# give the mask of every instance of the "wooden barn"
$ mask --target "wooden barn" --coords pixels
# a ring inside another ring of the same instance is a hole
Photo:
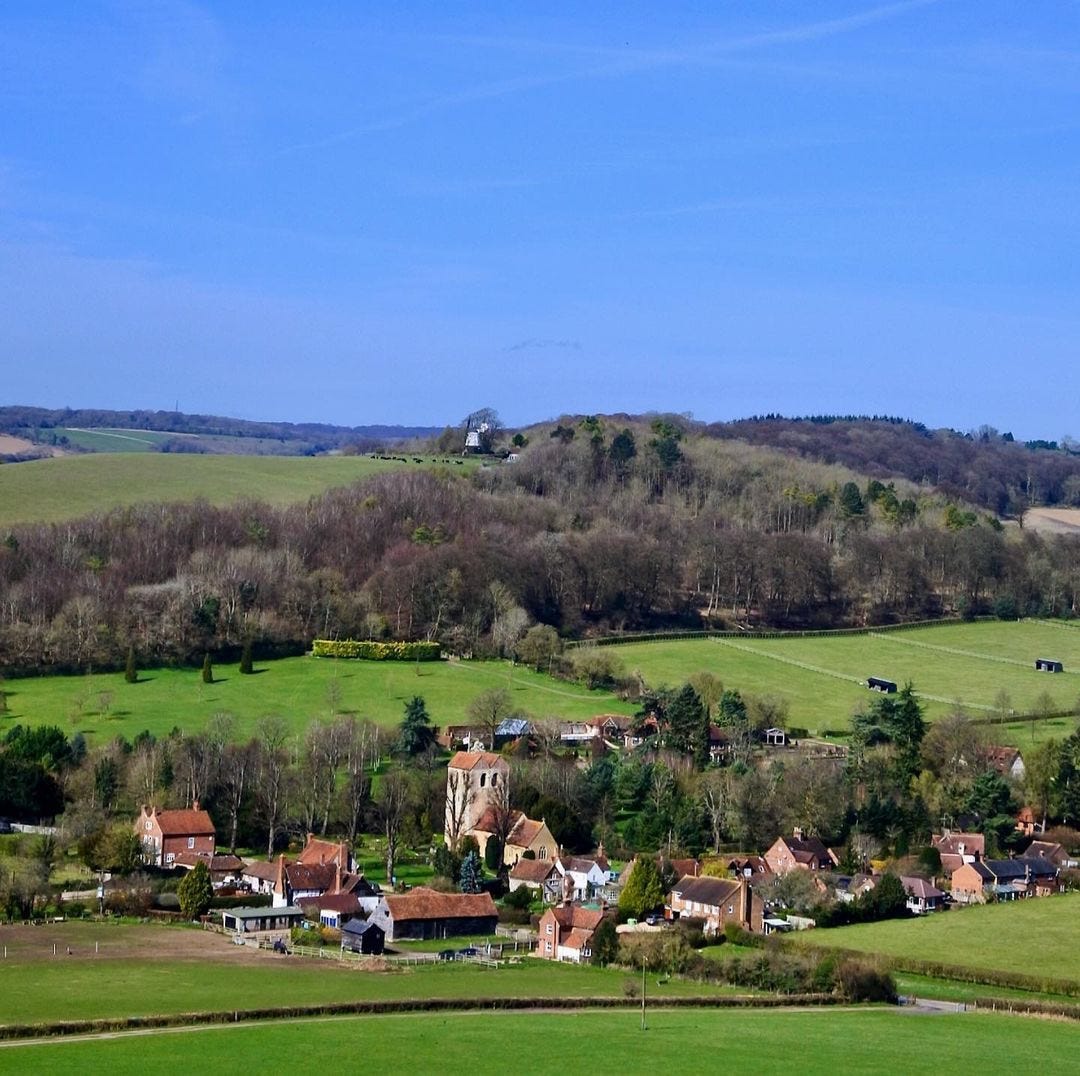
[[[1035,659],[1035,669],[1038,671],[1057,673],[1063,672],[1063,663],[1057,660],[1040,658]]]
[[[368,919],[383,928],[386,941],[439,939],[457,936],[494,934],[498,921],[497,910],[490,894],[443,894],[425,887],[417,887],[406,894],[385,894]]]
[[[894,693],[898,691],[896,683],[879,677],[867,677],[867,687],[872,690],[884,693]]]
[[[341,949],[368,955],[381,955],[384,949],[385,933],[379,925],[369,920],[355,918],[348,921],[341,929]]]

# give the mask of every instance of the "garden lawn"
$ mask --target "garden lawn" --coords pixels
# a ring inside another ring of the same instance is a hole
[[[238,1027],[193,1028],[142,1036],[35,1044],[4,1044],[0,1049],[0,1070],[17,1071],[140,1073],[190,1071],[193,1064],[206,1073],[281,1068],[284,1059],[301,1057],[304,1071],[329,1071],[358,1066],[378,1072],[549,1073],[555,1057],[578,1059],[590,1068],[614,1068],[621,1072],[677,1072],[832,1073],[841,1067],[845,1073],[940,1073],[954,1067],[970,1067],[973,1058],[1023,1058],[1024,1068],[1047,1073],[1073,1072],[1080,1036],[1078,1025],[990,1015],[921,1015],[886,1009],[829,1011],[651,1011],[644,1033],[636,1012],[508,1013],[437,1013],[289,1021]]]
[[[1034,711],[1039,695],[1049,693],[1056,710],[1076,709],[1080,695],[1080,629],[1049,621],[964,623],[868,634],[807,637],[663,640],[615,646],[610,652],[621,661],[627,673],[640,672],[650,686],[678,685],[698,671],[708,671],[744,694],[771,694],[787,699],[790,709],[789,724],[816,733],[848,729],[852,713],[876,697],[864,686],[868,675],[914,684],[930,718],[940,717],[959,702],[975,717],[994,717],[996,696],[1004,689],[1017,713]],[[1076,728],[1076,718],[1031,725],[1009,723],[994,731],[995,739],[1023,746],[1050,733],[1066,736]],[[1037,656],[1063,660],[1066,672],[1057,675],[1034,671]]]
[[[1080,892],[941,912],[910,920],[896,920],[795,933],[791,943],[837,947],[972,968],[1080,981]]]
[[[215,505],[225,505],[244,498],[279,505],[301,502],[330,488],[349,484],[372,475],[399,469],[440,466],[444,464],[387,461],[358,456],[285,457],[240,455],[197,455],[134,451],[124,451],[38,460],[0,467],[0,527],[20,523],[55,522],[147,502],[190,501],[201,499]],[[455,474],[464,474],[477,465],[470,463],[448,468]]]
[[[591,691],[503,661],[405,663],[301,657],[255,663],[256,675],[241,675],[237,665],[214,665],[215,683],[203,684],[199,668],[141,670],[138,684],[126,684],[122,672],[6,680],[7,713],[0,717],[0,734],[17,723],[58,725],[70,734],[81,732],[94,744],[122,735],[130,740],[144,728],[160,738],[176,726],[189,733],[203,729],[213,715],[224,710],[236,716],[238,737],[251,736],[261,716],[279,714],[299,733],[313,717],[329,718],[333,689],[341,693],[335,711],[371,719],[389,728],[400,724],[405,704],[414,694],[424,697],[434,725],[462,724],[468,703],[486,689],[508,688],[516,709],[534,716],[580,720],[601,713],[632,713],[634,708],[605,691]]]

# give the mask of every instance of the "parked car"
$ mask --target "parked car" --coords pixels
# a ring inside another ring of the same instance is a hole
[[[453,961],[458,955],[456,950],[452,949],[446,949],[438,952],[438,961]]]
[[[470,946],[458,950],[458,955],[465,957],[474,957],[479,955],[479,950],[474,946]]]

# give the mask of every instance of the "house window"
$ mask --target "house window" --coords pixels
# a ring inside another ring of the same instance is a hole
[[[167,862],[171,864],[175,858],[174,853],[170,852],[166,856]]]
[[[495,787],[497,784],[498,773],[492,773],[491,778],[491,787]]]
[[[549,941],[545,943],[546,947],[546,952],[550,953],[552,950],[552,943]]]
[[[190,850],[195,848],[195,837],[188,837],[187,842],[187,846]]]
[[[550,936],[553,932],[553,925],[549,922],[546,927],[546,933]]]
[[[150,832],[152,828],[152,822],[148,819],[145,823],[145,831]]]
[[[481,772],[480,779],[480,786],[481,788],[485,787],[486,781],[486,774]]]
[[[539,850],[539,860],[547,860],[547,848],[542,846]]]
[[[727,911],[729,915],[734,913],[734,906],[730,904],[729,903]]]

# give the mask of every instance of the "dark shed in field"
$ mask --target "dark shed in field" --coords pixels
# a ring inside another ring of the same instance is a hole
[[[385,932],[376,923],[358,918],[354,918],[345,924],[341,931],[341,945],[342,949],[364,954],[377,955],[382,954],[384,948]]]
[[[1057,673],[1063,672],[1063,663],[1060,661],[1042,658],[1035,659],[1035,670]]]
[[[895,693],[897,690],[897,683],[888,680],[876,677],[868,677],[867,682],[867,687],[872,690],[887,693]]]

